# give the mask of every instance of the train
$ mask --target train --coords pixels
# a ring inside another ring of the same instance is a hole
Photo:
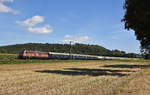
[[[33,51],[28,50],[24,50],[19,53],[19,58],[22,59],[55,59],[66,60],[70,60],[68,59],[73,60],[111,60],[116,59],[125,60],[138,59],[136,58],[131,58],[119,57],[115,57],[101,56],[88,55],[78,54],[64,53],[50,52]]]

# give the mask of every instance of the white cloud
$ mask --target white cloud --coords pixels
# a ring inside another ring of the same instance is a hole
[[[0,0],[1,3],[6,2],[13,2],[15,0]]]
[[[65,35],[64,38],[69,39],[67,38],[72,38],[72,36],[70,35]]]
[[[44,22],[44,20],[45,20],[43,16],[41,16],[35,15],[37,16],[33,16],[32,18],[27,19],[23,21],[17,21],[17,24],[19,24],[23,26],[24,27],[32,27],[40,23]]]
[[[88,41],[89,39],[89,37],[87,36],[79,36],[81,37],[77,38],[77,41],[82,42]]]
[[[41,33],[45,34],[48,33],[52,33],[53,32],[53,28],[49,25],[46,25],[42,27],[37,27],[37,25],[45,21],[45,18],[43,16],[39,16],[38,15],[34,16],[23,21],[17,21],[16,23],[20,25],[25,28],[28,32],[37,33]]]
[[[14,2],[14,0],[0,0],[0,13],[11,13],[15,14],[20,13],[18,11],[14,10],[3,3],[8,2]]]
[[[90,38],[89,36],[75,36],[69,35],[65,35],[64,38],[65,39],[61,41],[65,43],[70,43],[70,41],[74,43],[83,43],[87,42]]]
[[[30,32],[37,33],[43,33],[44,34],[53,32],[53,28],[52,28],[48,25],[43,26],[45,27],[38,27],[32,28],[34,27],[28,27],[28,29],[26,29]]]

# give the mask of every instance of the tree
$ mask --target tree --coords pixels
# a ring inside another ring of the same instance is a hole
[[[139,39],[141,46],[141,52],[148,55],[150,54],[150,0],[125,0],[125,4],[124,7],[125,11],[125,15],[123,20],[125,23],[125,29],[129,30],[131,29],[135,31],[135,34],[138,41]]]

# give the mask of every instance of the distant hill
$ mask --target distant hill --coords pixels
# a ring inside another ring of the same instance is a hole
[[[76,44],[72,45],[72,47],[69,46],[71,45],[66,44],[51,44],[45,43],[47,44],[37,43],[28,43],[26,44],[18,44],[14,45],[2,46],[0,48],[0,53],[11,53],[15,54],[18,53],[24,49],[31,50],[41,51],[50,52],[54,52],[69,53],[70,51],[70,47],[71,49],[72,54],[73,53],[82,54],[99,55],[105,55],[111,52],[111,51],[101,46],[95,45],[78,44]]]
[[[97,55],[101,56],[99,55],[110,56],[114,56],[129,57],[135,57],[138,55],[133,53],[128,54],[123,51],[116,50],[112,50],[112,51],[101,46],[97,45],[80,44],[74,44],[71,46],[68,44],[53,44],[45,43],[47,44],[39,43],[28,43],[26,44],[20,44],[12,45],[4,46],[0,46],[0,53],[18,54],[21,51],[25,49],[28,50],[40,51],[51,52],[69,53],[70,52],[70,48],[71,48],[71,52],[77,54],[82,54],[93,55]]]

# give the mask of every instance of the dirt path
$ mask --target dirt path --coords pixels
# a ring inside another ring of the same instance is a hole
[[[4,65],[0,65],[0,95],[115,95],[122,92],[123,93],[125,92],[130,94],[132,91],[132,95],[133,95],[133,89],[128,88],[130,89],[119,90],[123,85],[125,83],[130,83],[128,84],[134,87],[136,86],[133,84],[137,84],[138,87],[141,86],[143,81],[146,83],[145,85],[149,84],[149,80],[150,76],[143,80],[142,77],[139,80],[130,82],[130,76],[137,74],[147,66],[146,64],[137,63],[117,62],[99,62],[79,63],[74,62],[70,63],[58,63],[30,64],[24,64]],[[148,85],[146,88],[142,87],[149,90],[149,89]],[[138,94],[141,95],[143,94]]]

